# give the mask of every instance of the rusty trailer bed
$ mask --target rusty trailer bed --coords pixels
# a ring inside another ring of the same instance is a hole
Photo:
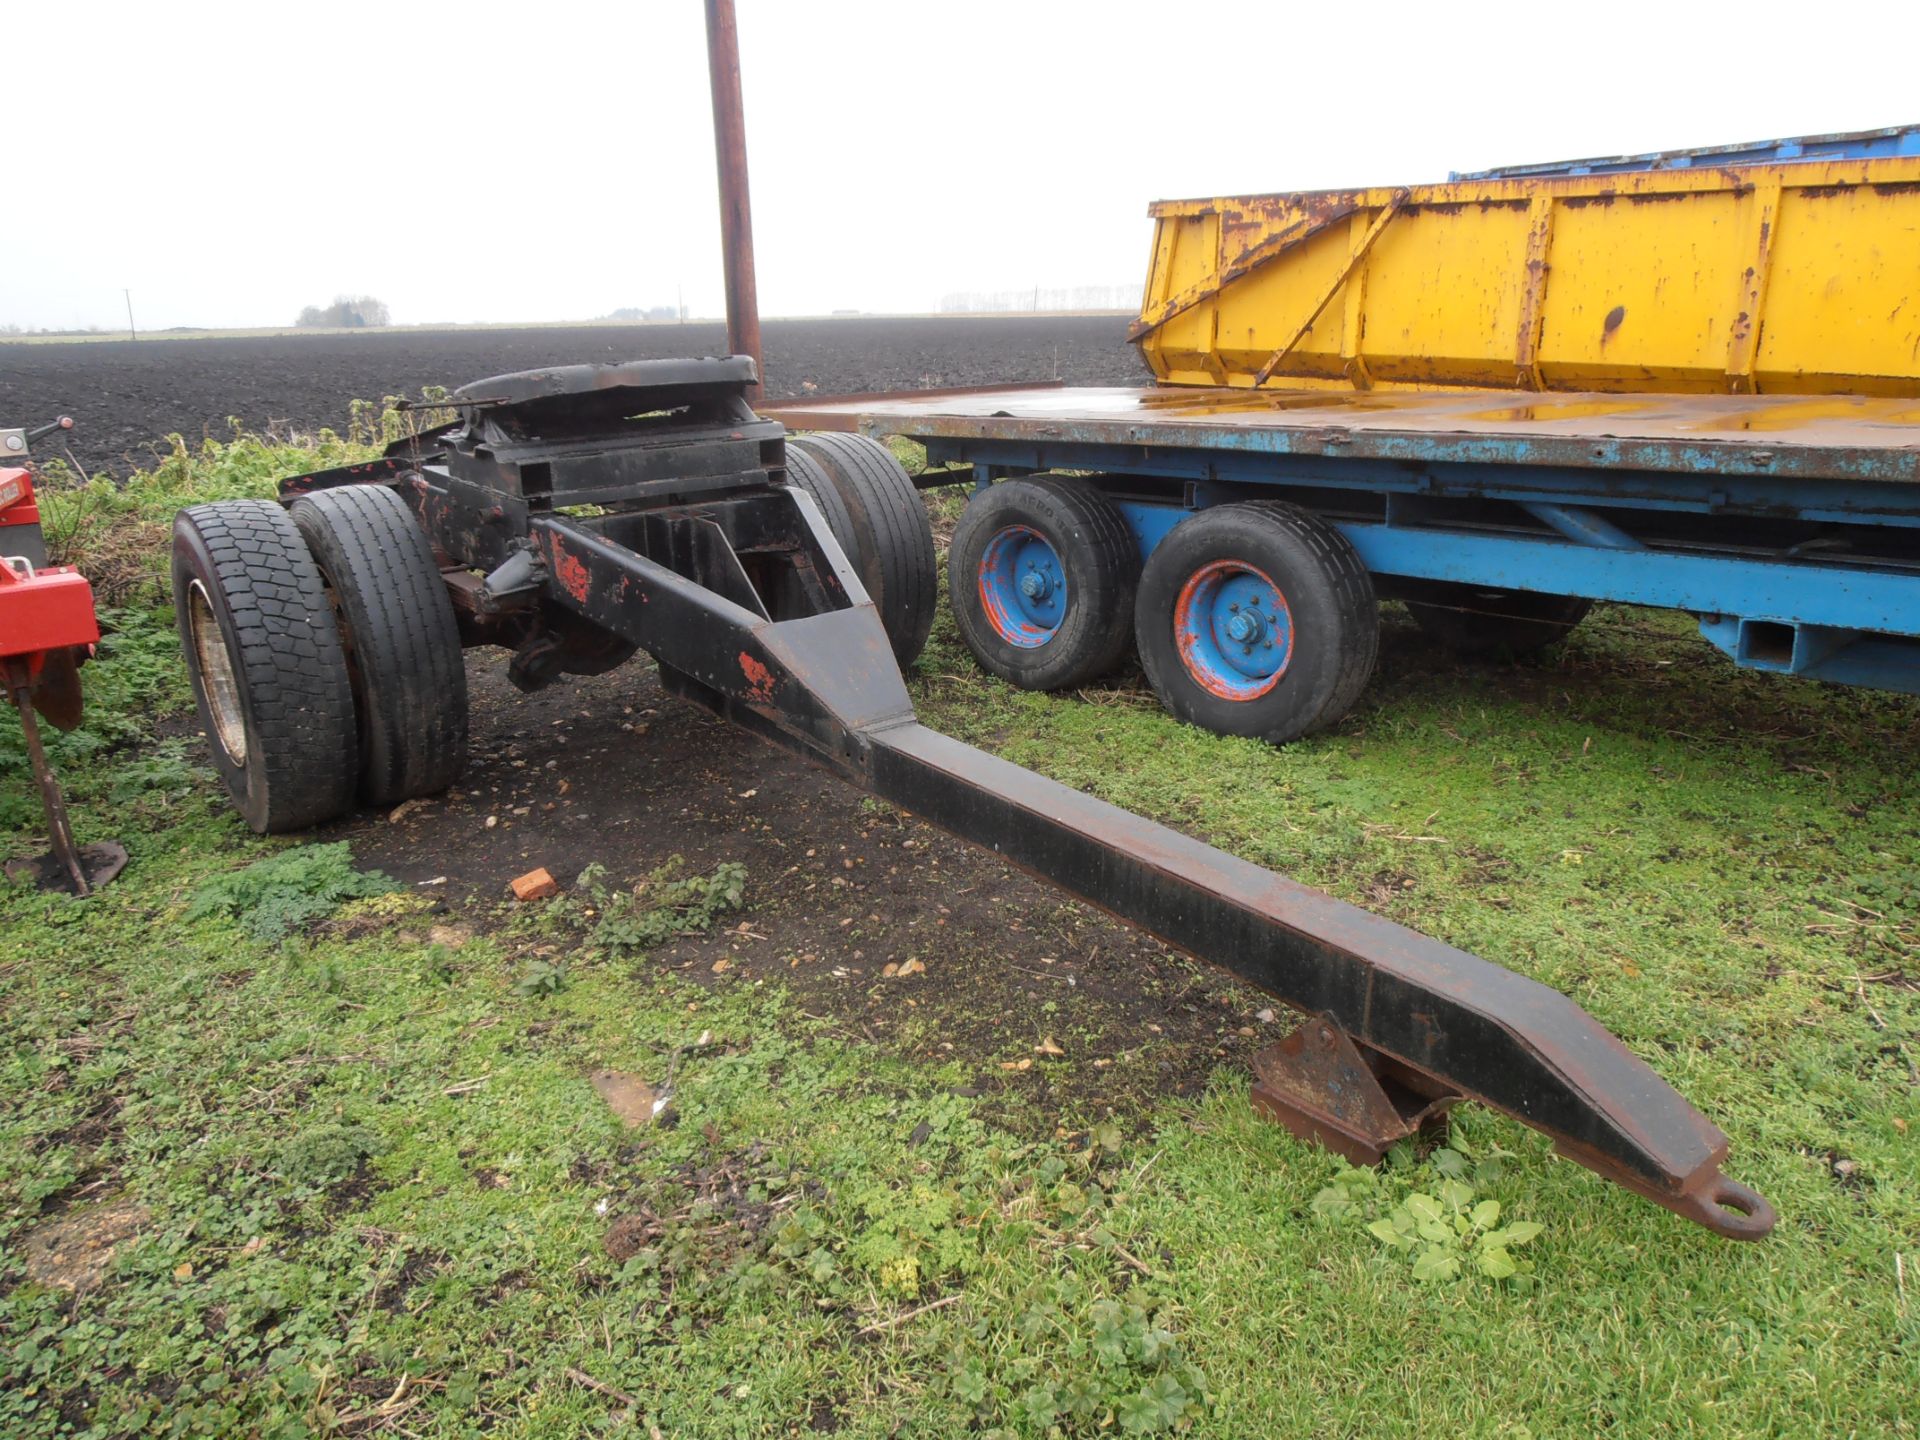
[[[772,404],[764,412],[798,430],[849,430],[927,438],[1115,444],[1409,461],[1501,463],[1662,472],[1913,483],[1920,480],[1920,399],[1849,396],[1558,393],[1547,395],[1453,390],[1379,393],[1229,388],[1023,386],[851,396]]]

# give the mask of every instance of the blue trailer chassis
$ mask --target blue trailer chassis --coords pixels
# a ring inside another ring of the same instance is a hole
[[[1920,694],[1920,404],[1854,397],[1564,396],[1491,410],[1489,396],[1295,396],[1200,390],[1029,389],[862,397],[778,406],[770,413],[797,428],[836,428],[905,436],[927,447],[927,484],[992,481],[1051,470],[1088,473],[1120,506],[1145,556],[1187,515],[1233,501],[1284,497],[1336,524],[1389,594],[1397,581],[1453,583],[1680,609],[1694,614],[1705,637],[1743,667]]]

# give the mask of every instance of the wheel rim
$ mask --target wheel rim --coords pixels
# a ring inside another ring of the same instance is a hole
[[[248,750],[245,723],[238,682],[229,652],[204,585],[197,578],[190,583],[188,598],[189,627],[204,697],[217,743],[236,767],[244,767]]]
[[[1189,675],[1208,692],[1229,700],[1251,701],[1273,690],[1290,662],[1292,639],[1291,615],[1283,594],[1266,573],[1237,561],[1221,560],[1208,563],[1189,576],[1176,598],[1173,620],[1177,650]]]
[[[995,633],[1005,642],[1021,648],[1037,648],[1049,642],[1058,631],[1066,616],[1068,596],[1065,567],[1054,547],[1038,532],[1026,526],[1010,526],[996,533],[984,548],[978,569],[978,587],[982,609]]]

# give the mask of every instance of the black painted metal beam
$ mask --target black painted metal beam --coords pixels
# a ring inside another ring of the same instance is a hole
[[[1433,1092],[1469,1096],[1542,1132],[1568,1157],[1725,1236],[1757,1239],[1775,1223],[1765,1199],[1719,1173],[1728,1142],[1720,1131],[1580,1007],[1554,990],[920,726],[874,610],[849,576],[822,521],[790,492],[776,491],[774,504],[791,505],[797,549],[829,556],[850,585],[843,608],[787,619],[772,618],[570,519],[541,519],[532,526],[559,602],[654,654],[678,692],[1191,954],[1326,1020]]]

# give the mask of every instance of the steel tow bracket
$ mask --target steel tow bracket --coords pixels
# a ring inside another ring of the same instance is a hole
[[[1772,1228],[1775,1212],[1759,1194],[1720,1175],[1729,1142],[1717,1128],[1570,999],[1537,983],[919,725],[876,614],[854,582],[851,608],[775,621],[594,531],[599,522],[552,517],[532,521],[536,546],[576,611],[654,654],[670,689],[1156,936],[1171,946],[1235,974],[1309,1014],[1300,1063],[1264,1057],[1261,1106],[1299,1131],[1363,1158],[1401,1136],[1381,1119],[1408,1095],[1425,1097],[1403,1120],[1413,1128],[1457,1097],[1474,1099],[1552,1137],[1560,1154],[1728,1238],[1756,1239]],[[1381,1090],[1350,1105],[1327,1091],[1330,1076],[1366,1073]],[[823,551],[833,545],[813,507],[783,491]],[[1308,1061],[1319,1026],[1335,1029],[1346,1043]]]

